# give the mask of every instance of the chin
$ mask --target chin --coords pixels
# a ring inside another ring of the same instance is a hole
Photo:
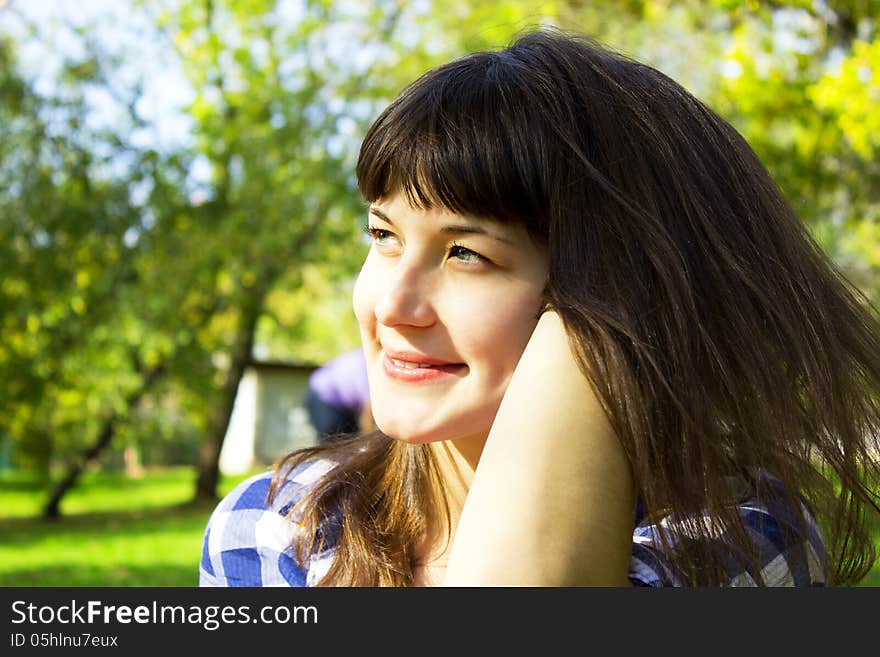
[[[460,421],[430,426],[426,429],[422,426],[414,426],[406,422],[397,422],[392,418],[383,418],[375,417],[376,425],[384,434],[393,439],[409,444],[424,444],[454,439],[479,434],[487,434],[491,426],[491,421],[466,421]]]
[[[398,441],[410,444],[424,444],[445,439],[438,432],[418,432],[397,427],[392,424],[382,423],[377,420],[375,425],[387,436]]]

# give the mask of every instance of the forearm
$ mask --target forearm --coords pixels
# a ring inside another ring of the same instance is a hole
[[[453,586],[496,585],[561,586],[626,584],[631,548],[634,511],[634,492],[630,467],[591,387],[577,366],[559,316],[551,312],[542,315],[514,373],[488,437],[455,534],[444,584]]]

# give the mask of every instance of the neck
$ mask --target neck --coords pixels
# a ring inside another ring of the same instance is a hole
[[[486,437],[474,436],[465,438],[430,443],[429,446],[436,461],[440,481],[441,491],[445,498],[449,513],[449,528],[448,536],[444,531],[437,537],[438,543],[426,547],[419,565],[415,568],[414,577],[417,586],[436,586],[442,581],[445,570],[452,538],[455,534],[461,513]]]
[[[452,515],[458,517],[471,484],[485,441],[485,437],[474,436],[431,443],[430,445],[437,463],[443,489]]]
[[[442,489],[449,511],[449,537],[454,536],[465,500],[485,441],[485,436],[470,437],[430,443],[430,447],[436,460]],[[444,534],[439,545],[434,546],[425,562],[436,567],[443,567],[448,556],[449,545]]]

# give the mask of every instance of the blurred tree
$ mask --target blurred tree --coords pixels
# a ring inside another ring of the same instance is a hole
[[[107,446],[118,422],[124,419],[161,373],[161,367],[144,361],[144,345],[132,339],[120,326],[138,319],[132,312],[130,288],[136,276],[126,235],[142,221],[142,208],[132,201],[130,186],[140,180],[145,163],[155,159],[153,152],[132,149],[116,134],[94,129],[89,124],[83,94],[88,85],[103,84],[101,65],[95,58],[66,63],[54,95],[39,94],[16,70],[14,45],[7,39],[0,41],[0,270],[0,304],[4,308],[0,334],[0,374],[6,383],[0,401],[0,426],[16,447],[17,459],[48,477],[51,460],[61,463],[65,473],[45,509],[46,516],[57,516],[60,497],[76,480],[83,467]],[[122,151],[133,165],[121,173],[115,159]]]
[[[824,3],[801,3],[802,7],[740,13],[728,39],[723,64],[728,75],[720,76],[714,92],[721,107],[754,145],[797,210],[832,257],[875,304],[880,300],[880,170],[877,159],[880,138],[880,42],[876,41],[880,9],[877,2],[832,2]]]

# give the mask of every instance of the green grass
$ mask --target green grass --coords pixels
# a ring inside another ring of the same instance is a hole
[[[92,513],[155,509],[176,505],[187,500],[192,495],[194,484],[194,471],[189,466],[151,470],[142,478],[130,478],[121,473],[86,472],[75,487],[63,500],[61,509],[64,516]],[[0,519],[33,517],[38,515],[47,496],[43,485],[26,475],[12,474],[0,479]]]
[[[90,473],[62,504],[63,518],[53,522],[36,519],[46,494],[37,482],[21,477],[0,479],[0,586],[17,587],[76,586],[80,587],[169,586],[196,587],[203,531],[213,505],[193,506],[186,504],[193,491],[193,471],[189,468],[170,468],[150,471],[142,479],[129,479],[122,475]],[[880,565],[879,561],[859,586],[880,587]],[[219,488],[221,496],[252,472],[238,477],[224,477]],[[880,553],[880,522],[875,517],[872,529],[875,543]]]
[[[35,519],[45,498],[45,492],[37,482],[22,478],[0,480],[0,586],[158,586],[196,586],[203,530],[214,505],[193,506],[186,504],[193,491],[193,472],[190,467],[150,471],[142,479],[131,479],[115,474],[89,474],[62,503],[63,517],[55,522]],[[222,478],[219,493],[224,494],[249,474]]]

